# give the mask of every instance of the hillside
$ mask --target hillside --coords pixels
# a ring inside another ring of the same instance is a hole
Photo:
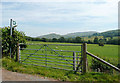
[[[93,31],[90,31],[86,32],[80,32],[70,33],[63,36],[63,37],[68,38],[74,38],[78,36],[83,37],[90,36],[96,33],[99,33],[94,31]]]
[[[109,37],[120,36],[120,29],[116,29],[118,30],[112,30],[100,33],[96,33],[91,36],[100,36]]]
[[[118,30],[112,30],[104,32],[99,33],[99,32],[92,31],[84,32],[79,32],[71,33],[64,35],[55,34],[55,33],[45,35],[39,36],[37,37],[40,38],[45,38],[50,39],[55,38],[59,39],[60,37],[69,38],[74,38],[78,36],[81,37],[85,37],[92,36],[90,37],[95,36],[100,36],[109,37],[120,36],[120,29],[116,29]]]
[[[88,32],[79,32],[71,33],[64,35],[54,34],[54,33],[40,36],[37,37],[40,38],[47,38],[48,39],[57,38],[57,39],[61,37],[68,38],[74,38],[78,36],[83,37],[90,36],[98,32],[90,31]]]
[[[50,39],[57,38],[57,39],[61,37],[61,35],[55,34],[53,33],[51,34],[39,36],[36,38],[45,38]]]

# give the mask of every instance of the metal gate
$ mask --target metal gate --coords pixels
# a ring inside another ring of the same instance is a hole
[[[19,53],[19,59],[20,63],[28,65],[32,65],[46,67],[54,68],[59,69],[69,70],[82,72],[82,53],[81,48],[82,50],[82,45],[74,44],[19,44],[19,47],[22,47],[22,45],[27,45],[27,48],[20,48]]]

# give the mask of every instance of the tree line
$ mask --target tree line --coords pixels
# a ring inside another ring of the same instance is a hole
[[[116,38],[115,40],[112,36],[110,39],[104,38],[100,38],[100,39],[96,36],[93,41],[89,40],[87,41],[82,38],[78,36],[74,38],[68,38],[60,37],[59,39],[55,38],[51,39],[43,38],[35,38],[26,36],[26,40],[31,41],[36,41],[49,42],[58,42],[71,43],[84,43],[93,44],[97,44],[101,45],[108,44],[120,45],[120,38]]]

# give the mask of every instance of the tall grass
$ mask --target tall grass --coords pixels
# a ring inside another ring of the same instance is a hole
[[[5,69],[15,72],[25,73],[29,74],[33,74],[33,75],[35,74],[40,76],[44,76],[49,78],[53,78],[58,80],[61,81],[78,81],[89,82],[96,81],[103,82],[112,83],[116,83],[120,82],[120,79],[119,81],[118,76],[120,76],[120,74],[118,75],[111,74],[113,75],[108,74],[93,72],[84,74],[84,75],[78,72],[79,73],[74,74],[74,72],[72,71],[68,71],[64,70],[54,69],[42,67],[32,66],[28,66],[21,64],[17,62],[13,62],[15,61],[8,58],[4,57],[2,60],[2,65]]]

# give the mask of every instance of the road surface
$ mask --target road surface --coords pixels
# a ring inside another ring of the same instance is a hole
[[[2,69],[2,81],[56,81],[58,80],[50,79],[45,77],[41,77],[37,75],[21,74],[23,73],[12,72],[4,69]]]

